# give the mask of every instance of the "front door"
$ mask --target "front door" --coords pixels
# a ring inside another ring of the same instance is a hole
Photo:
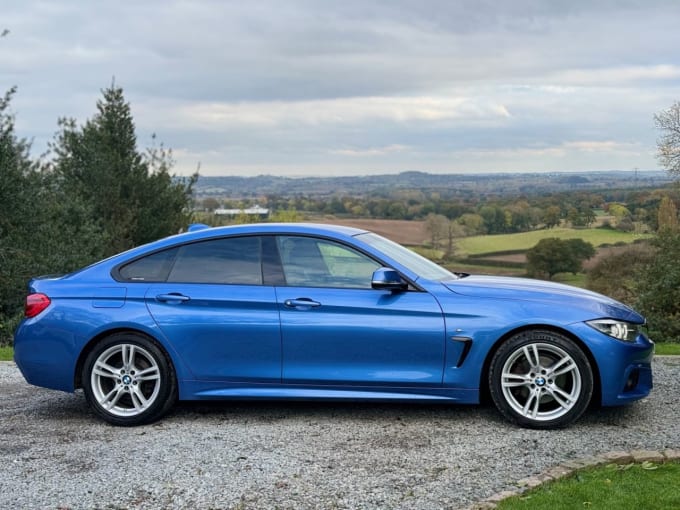
[[[291,384],[307,384],[403,386],[441,386],[443,374],[445,335],[443,314],[437,301],[428,293],[415,290],[396,292],[371,289],[371,274],[382,264],[351,248],[329,240],[297,236],[281,236],[277,240],[287,286],[276,286],[277,299],[281,317],[283,382]]]

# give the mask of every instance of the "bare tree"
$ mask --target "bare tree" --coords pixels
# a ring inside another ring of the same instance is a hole
[[[671,175],[680,176],[680,102],[676,102],[667,110],[662,111],[654,116],[656,126],[662,133],[660,137],[657,141],[658,152],[657,156],[662,165],[666,168]]]
[[[448,232],[448,241],[446,253],[446,257],[449,258],[453,256],[455,249],[455,244],[454,239],[464,236],[464,227],[455,220],[449,220],[448,225],[447,234]]]
[[[664,232],[677,233],[679,229],[678,211],[673,201],[668,196],[664,196],[661,201],[658,212],[658,228],[659,232]]]
[[[448,232],[449,221],[447,217],[439,214],[429,213],[425,219],[425,224],[426,230],[430,236],[431,240],[431,244],[434,249],[438,249],[441,245],[441,241],[445,238]]]

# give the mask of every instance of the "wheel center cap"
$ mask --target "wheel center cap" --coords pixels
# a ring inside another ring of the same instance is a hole
[[[122,381],[124,385],[130,385],[132,382],[132,378],[131,376],[126,374],[122,377]]]
[[[546,379],[542,377],[537,377],[535,380],[535,384],[540,387],[544,386],[546,383]]]

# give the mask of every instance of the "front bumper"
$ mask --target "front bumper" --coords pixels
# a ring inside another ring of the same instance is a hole
[[[576,332],[590,350],[596,365],[593,369],[598,371],[601,390],[600,403],[604,406],[616,406],[626,404],[648,396],[653,387],[652,361],[654,353],[654,343],[643,334],[639,334],[634,342],[624,342],[610,337],[583,323],[575,326]]]

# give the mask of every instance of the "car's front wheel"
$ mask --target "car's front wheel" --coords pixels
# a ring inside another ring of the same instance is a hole
[[[164,352],[153,342],[144,336],[132,333],[120,333],[109,336],[98,343],[85,359],[82,375],[82,382],[86,399],[96,414],[108,422],[117,425],[130,426],[148,423],[156,420],[168,411],[176,399],[177,387],[176,378],[170,362]]]
[[[512,337],[502,344],[491,360],[489,375],[490,393],[495,404],[504,416],[522,426],[533,428],[554,428],[566,426],[580,417],[589,405],[593,390],[593,375],[589,361],[579,346],[570,338],[552,331],[533,330],[522,332]]]

